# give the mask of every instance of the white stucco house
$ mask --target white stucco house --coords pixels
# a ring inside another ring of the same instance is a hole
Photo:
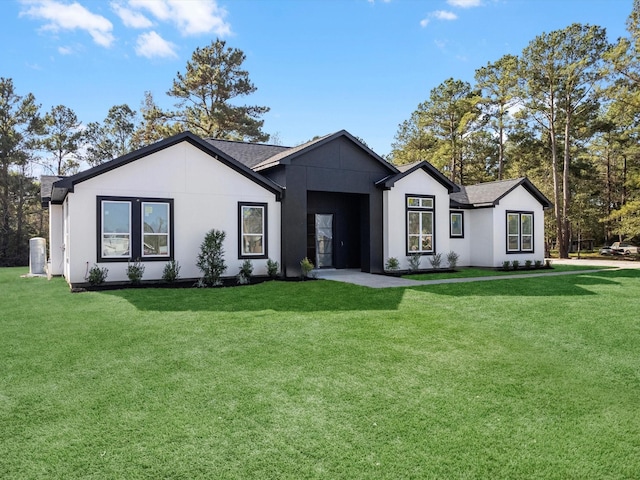
[[[544,209],[552,206],[542,193],[526,178],[468,186],[456,186],[427,162],[401,167],[391,165],[344,130],[292,148],[279,146],[199,138],[188,131],[69,177],[42,177],[42,205],[49,209],[48,274],[63,275],[71,286],[85,285],[88,271],[93,265],[109,268],[108,281],[125,281],[127,263],[139,259],[145,266],[144,280],[159,280],[168,260],[179,261],[182,279],[200,277],[195,261],[206,232],[214,228],[226,232],[224,248],[228,276],[236,275],[244,259],[252,259],[255,275],[266,274],[267,259],[278,261],[285,276],[292,277],[300,275],[300,260],[307,256],[319,268],[356,268],[367,272],[383,273],[385,261],[394,256],[405,269],[409,255],[417,253],[426,257],[455,250],[460,257],[459,266],[499,267],[505,261],[544,260]]]

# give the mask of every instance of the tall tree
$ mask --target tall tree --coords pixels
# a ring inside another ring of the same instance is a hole
[[[170,122],[167,114],[156,104],[151,92],[145,92],[145,97],[140,110],[142,121],[134,133],[132,142],[136,148],[140,148],[183,131],[182,126],[178,123]]]
[[[19,243],[21,239],[16,237],[16,226],[22,224],[23,220],[21,210],[15,208],[17,202],[22,201],[22,191],[16,191],[15,179],[17,170],[23,171],[32,158],[37,145],[38,136],[42,130],[42,123],[39,113],[39,106],[31,93],[24,96],[16,94],[12,79],[0,77],[0,265],[13,265],[20,262],[19,256],[20,250]]]
[[[560,258],[567,258],[570,244],[570,231],[569,212],[571,199],[570,178],[571,153],[578,128],[577,122],[585,122],[588,116],[596,117],[595,89],[602,77],[602,58],[608,47],[605,30],[596,26],[574,24],[564,29],[542,34],[534,39],[524,50],[520,60],[521,94],[525,100],[522,114],[530,119],[537,127],[542,135],[548,136],[550,145],[551,168],[554,187],[554,208],[557,242]]]
[[[257,90],[249,78],[249,73],[241,67],[246,58],[242,50],[226,47],[225,41],[217,40],[206,47],[196,49],[187,63],[185,74],[178,72],[172,87],[166,94],[179,100],[176,111],[170,114],[169,118],[181,124],[184,128],[200,136],[248,141],[266,141],[270,138],[262,129],[264,122],[260,117],[269,111],[269,107],[259,106],[236,105],[233,101],[240,97],[249,95]]]
[[[79,166],[78,152],[80,147],[83,136],[83,132],[81,128],[81,123],[72,109],[62,105],[58,105],[53,107],[44,117],[44,136],[41,142],[41,147],[52,156],[52,161],[46,165],[54,175],[65,175],[69,173],[75,173]]]
[[[488,125],[496,132],[495,139],[497,146],[497,179],[501,181],[503,177],[505,158],[505,146],[507,130],[510,123],[510,110],[516,106],[518,102],[517,90],[518,80],[518,57],[511,55],[505,55],[497,61],[479,69],[475,73],[476,82],[482,93],[482,99],[481,104],[483,112],[488,118]]]
[[[421,103],[411,117],[409,123],[402,124],[396,139],[402,138],[403,143],[397,142],[395,151],[398,156],[409,156],[402,150],[409,148],[425,139],[432,138],[436,140],[434,147],[430,149],[430,161],[437,167],[447,172],[451,180],[465,184],[465,165],[464,160],[465,138],[478,127],[480,112],[478,106],[480,98],[477,91],[473,90],[469,83],[451,78],[431,90],[429,100]]]
[[[126,154],[135,149],[134,141],[134,132],[136,128],[136,112],[127,105],[123,104],[111,107],[106,118],[102,124],[95,122],[89,123],[85,132],[84,137],[86,144],[86,152],[83,159],[92,166],[98,165],[107,161]]]

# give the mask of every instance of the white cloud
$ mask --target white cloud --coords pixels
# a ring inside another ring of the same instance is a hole
[[[90,35],[95,43],[104,47],[110,47],[114,40],[112,33],[113,25],[108,19],[100,15],[94,14],[78,3],[65,4],[55,0],[23,0],[23,4],[28,8],[20,12],[20,16],[27,16],[48,21],[42,29],[56,32],[63,30],[84,30]]]
[[[148,28],[152,26],[153,22],[143,15],[142,13],[133,11],[115,2],[111,2],[111,6],[113,10],[118,16],[126,27],[135,28]]]
[[[226,10],[218,6],[216,0],[129,0],[129,5],[132,9],[145,10],[158,20],[165,22],[172,22],[177,26],[181,34],[186,36],[213,33],[220,36],[225,36],[231,33],[231,26],[224,20],[227,14]]]
[[[428,26],[432,18],[440,20],[445,20],[450,21],[455,20],[458,18],[456,14],[448,11],[439,10],[432,12],[425,18],[420,21],[420,26],[424,28]]]
[[[481,0],[447,0],[447,4],[454,7],[463,8],[469,8],[481,6],[482,4]]]
[[[74,51],[72,47],[64,47],[60,46],[62,47],[58,47],[58,52],[62,55],[70,55],[74,53]]]
[[[440,20],[447,20],[449,21],[458,19],[457,15],[452,12],[440,10],[439,10],[437,11],[432,12],[432,15],[436,18]]]
[[[175,50],[176,46],[172,43],[165,40],[154,31],[153,31],[139,35],[138,37],[135,50],[137,55],[149,58],[162,57],[176,58],[177,54]]]

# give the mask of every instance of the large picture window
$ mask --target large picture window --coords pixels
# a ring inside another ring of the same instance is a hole
[[[434,232],[434,208],[435,200],[433,196],[420,196],[406,195],[406,202],[407,234],[407,255],[418,253],[423,254],[430,254],[435,251]]]
[[[136,259],[153,260],[166,260],[172,258],[172,249],[173,199],[148,199],[124,197],[98,197],[98,261],[127,261]]]
[[[507,253],[534,252],[533,229],[533,212],[507,212],[506,216],[507,228]]]
[[[101,204],[101,219],[102,219],[100,255],[103,258],[129,258],[131,249],[131,206],[130,202],[122,201],[103,201]]]
[[[267,258],[267,204],[263,203],[239,203],[239,258]]]

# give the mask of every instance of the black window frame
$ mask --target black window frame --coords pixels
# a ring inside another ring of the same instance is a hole
[[[464,211],[455,210],[451,210],[450,213],[449,224],[449,228],[450,238],[464,238]],[[452,224],[453,224],[452,219],[454,214],[456,215],[460,215],[461,219],[461,234],[455,234],[453,233]]]
[[[238,259],[268,259],[268,203],[262,202],[242,202],[238,202]],[[243,250],[243,207],[259,207],[263,208],[263,252],[260,254],[245,254]]]
[[[108,196],[97,196],[96,225],[96,234],[97,262],[102,263],[107,263],[128,262],[134,260],[139,260],[144,262],[169,261],[174,259],[174,200],[170,198],[136,197]],[[110,257],[102,257],[102,220],[102,208],[103,202],[116,202],[129,203],[131,216],[130,251],[128,256]],[[142,241],[144,234],[144,227],[142,207],[143,203],[165,203],[169,205],[169,244],[168,246],[169,254],[160,256],[143,256]]]
[[[424,255],[434,255],[436,252],[436,200],[435,195],[413,194],[405,194],[405,241],[406,255],[409,256],[417,254]],[[431,212],[432,217],[432,241],[431,250],[425,250],[411,251],[409,245],[409,212]],[[409,198],[430,199],[432,207],[413,206],[409,206]]]
[[[535,215],[533,211],[525,211],[507,210],[505,213],[505,246],[506,254],[512,254],[535,253]],[[518,250],[513,250],[509,249],[509,239],[510,235],[509,230],[509,215],[518,215]],[[531,217],[531,233],[526,235],[531,235],[531,249],[522,249],[522,239],[523,235],[522,230],[522,215],[527,215]]]

